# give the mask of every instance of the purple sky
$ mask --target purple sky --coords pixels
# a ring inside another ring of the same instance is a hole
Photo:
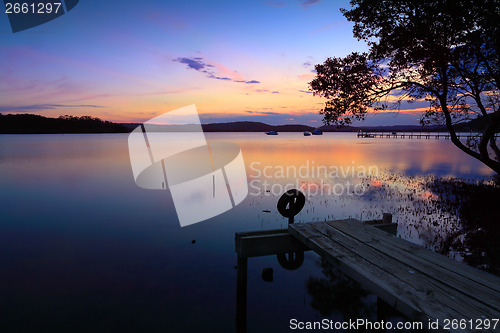
[[[141,122],[163,113],[186,105],[195,104],[204,122],[259,121],[271,124],[301,123],[316,126],[322,125],[322,118],[317,114],[325,100],[308,92],[308,82],[314,78],[314,64],[321,63],[329,56],[344,56],[354,51],[367,51],[366,45],[352,37],[352,24],[346,21],[338,9],[349,7],[348,1],[293,0],[283,1],[152,1],[81,1],[73,10],[50,22],[18,33],[12,33],[5,12],[0,15],[0,113],[34,113],[49,116],[58,116],[63,114],[96,116],[107,120],[123,122]],[[426,106],[421,103],[413,103],[405,112],[370,115],[364,125],[418,124],[419,112]]]

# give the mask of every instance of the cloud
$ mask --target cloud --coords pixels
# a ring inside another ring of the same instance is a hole
[[[220,80],[234,81],[230,78],[226,77],[222,77],[216,76],[212,74],[209,74],[207,77]]]
[[[312,5],[319,3],[322,0],[300,0],[301,3],[304,8],[306,8]]]
[[[312,5],[319,3],[322,0],[299,0],[299,1],[305,9],[306,8]],[[286,7],[286,5],[284,2],[280,1],[266,1],[266,4],[270,6],[277,7]]]
[[[265,112],[260,112],[260,114],[267,115],[280,115],[280,113],[267,111]]]
[[[280,94],[280,92],[278,91],[271,91],[267,89],[255,89],[254,91],[258,93],[265,93],[276,94]]]
[[[244,112],[252,114],[261,115],[281,115],[281,113],[268,111],[257,111],[249,110],[245,110]]]
[[[309,61],[307,61],[303,63],[303,67],[308,69],[312,67],[314,68],[310,69],[310,72],[315,74],[318,72],[315,69],[315,65],[311,62]]]
[[[260,81],[254,80],[249,81],[241,80],[232,80],[235,82],[242,83],[251,84],[255,84],[260,83]]]
[[[253,84],[260,83],[260,81],[254,80],[245,80],[243,76],[239,73],[231,70],[221,64],[199,57],[187,58],[189,57],[181,57],[174,59],[174,61],[187,65],[188,69],[192,69],[205,74],[208,78],[220,80],[229,81],[240,83]]]
[[[316,76],[315,74],[307,73],[303,74],[302,74],[297,77],[302,80],[306,80],[308,81],[313,80]]]
[[[314,93],[311,91],[299,90],[299,92],[310,94]]]
[[[63,108],[105,108],[105,106],[93,105],[75,105],[53,104],[33,104],[35,105],[15,106],[0,106],[0,112],[28,112],[32,111],[53,110]]]
[[[174,60],[176,61],[185,64],[190,68],[198,71],[203,69],[206,67],[214,67],[210,65],[203,62],[202,60],[203,59],[198,57],[194,58],[188,58],[182,57],[184,58],[178,58]]]

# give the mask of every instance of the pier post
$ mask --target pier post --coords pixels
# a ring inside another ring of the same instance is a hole
[[[237,278],[236,309],[236,333],[246,333],[247,325],[246,326],[247,303],[247,265],[248,259],[238,254],[237,267]]]

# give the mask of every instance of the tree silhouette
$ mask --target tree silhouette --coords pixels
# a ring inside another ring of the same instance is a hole
[[[0,115],[0,134],[44,133],[126,133],[130,131],[128,128],[121,124],[113,123],[108,121],[104,121],[98,118],[89,116],[79,116],[64,115],[57,118],[52,118],[31,114],[12,114]]]
[[[500,174],[500,152],[494,137],[500,126],[499,61],[500,0],[351,0],[351,10],[342,9],[345,18],[355,23],[353,31],[355,37],[368,43],[370,48],[368,53],[354,53],[342,58],[333,57],[315,66],[317,75],[309,84],[313,92],[328,99],[322,112],[326,124],[349,125],[353,119],[362,120],[370,110],[399,109],[402,101],[427,101],[430,105],[421,120],[422,125],[433,123],[444,123],[450,133],[451,141],[460,149]],[[480,117],[485,125],[476,142],[463,143],[457,136],[453,125]],[[492,153],[488,152],[488,143]]]

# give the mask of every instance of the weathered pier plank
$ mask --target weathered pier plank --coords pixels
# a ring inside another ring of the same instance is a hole
[[[412,320],[420,320],[425,324],[430,320],[438,319],[442,325],[445,319],[491,319],[500,317],[500,278],[478,270],[422,248],[356,220],[350,220],[293,224],[289,226],[289,233],[329,261],[336,264],[347,274],[362,284],[382,299]],[[461,332],[473,331],[473,329],[455,330]]]
[[[444,271],[448,271],[446,277],[448,282],[460,285],[458,281],[462,281],[468,286],[467,289],[473,290],[474,286],[478,286],[483,290],[482,286],[491,289],[492,295],[500,296],[500,279],[496,276],[481,271],[463,263],[450,259],[446,256],[440,255],[407,241],[389,234],[353,219],[336,221],[335,226],[338,230],[343,230],[360,241],[369,244],[388,255],[396,253],[398,258],[411,262],[417,267],[422,267],[423,270],[427,270],[432,269],[432,274],[438,274]],[[500,297],[492,300],[500,310]]]

